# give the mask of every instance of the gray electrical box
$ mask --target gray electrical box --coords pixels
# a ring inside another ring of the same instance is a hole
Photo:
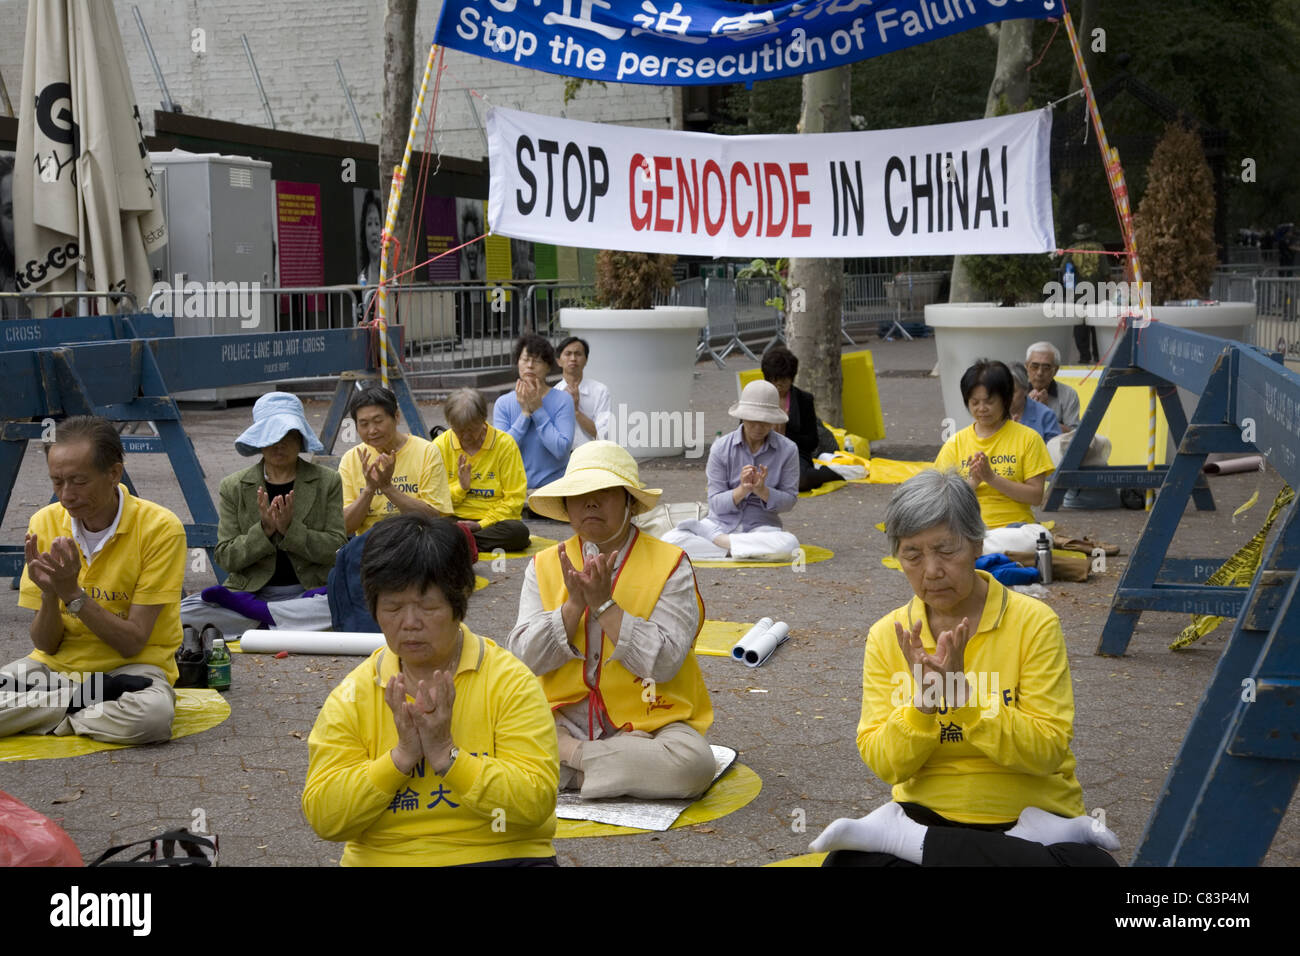
[[[168,244],[150,256],[155,295],[147,309],[174,317],[177,336],[274,332],[273,296],[258,290],[272,287],[274,271],[272,164],[244,157],[174,151],[150,153],[168,231]],[[255,384],[173,392],[177,400],[223,403],[231,399],[260,396],[267,388]],[[168,383],[173,389],[184,383]]]

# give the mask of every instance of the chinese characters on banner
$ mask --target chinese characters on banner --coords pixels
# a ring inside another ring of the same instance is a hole
[[[1055,249],[1049,174],[1050,113],[1045,110],[967,122],[902,129],[814,135],[724,136],[606,126],[495,108],[488,115],[490,170],[489,222],[494,234],[558,245],[718,256],[846,257],[1046,252]]]
[[[444,0],[434,42],[445,47],[537,70],[594,80],[661,85],[707,85],[754,81],[823,70],[905,48],[1006,19],[1061,17],[1062,0],[895,0],[886,4],[865,0],[809,0],[766,5],[766,10],[723,0],[521,0]]]

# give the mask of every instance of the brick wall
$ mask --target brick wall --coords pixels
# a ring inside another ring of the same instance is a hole
[[[368,142],[378,143],[382,102],[383,0],[136,0],[172,99],[190,114],[257,126],[269,125],[239,37],[247,35],[278,129],[351,140],[358,138],[333,62],[340,59]],[[448,51],[434,129],[442,152],[474,159],[487,153],[478,125],[484,121],[486,103],[576,119],[657,128],[672,126],[674,94],[670,88],[615,84],[584,88],[566,110],[563,104],[564,78]],[[163,99],[132,12],[133,0],[113,0],[137,98],[146,119],[146,132],[152,133],[152,112]],[[0,0],[0,68],[16,111],[20,92],[27,0]],[[416,27],[417,87],[441,5],[438,0],[422,1]],[[193,52],[198,29],[206,52]],[[470,88],[484,97],[472,99],[478,118],[471,111]]]

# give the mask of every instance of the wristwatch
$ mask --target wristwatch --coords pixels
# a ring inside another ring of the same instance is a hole
[[[78,615],[88,599],[88,596],[83,589],[77,596],[65,605],[69,613],[73,615]]]
[[[450,758],[446,772],[449,772],[456,761],[460,752],[458,747],[453,745],[450,751]]]

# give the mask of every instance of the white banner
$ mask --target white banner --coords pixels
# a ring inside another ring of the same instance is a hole
[[[1055,249],[1049,174],[1050,113],[1046,110],[968,122],[901,129],[812,135],[725,136],[600,125],[495,108],[487,116],[491,168],[489,222],[492,231],[519,239],[590,248],[740,257],[844,257],[1046,252]]]

